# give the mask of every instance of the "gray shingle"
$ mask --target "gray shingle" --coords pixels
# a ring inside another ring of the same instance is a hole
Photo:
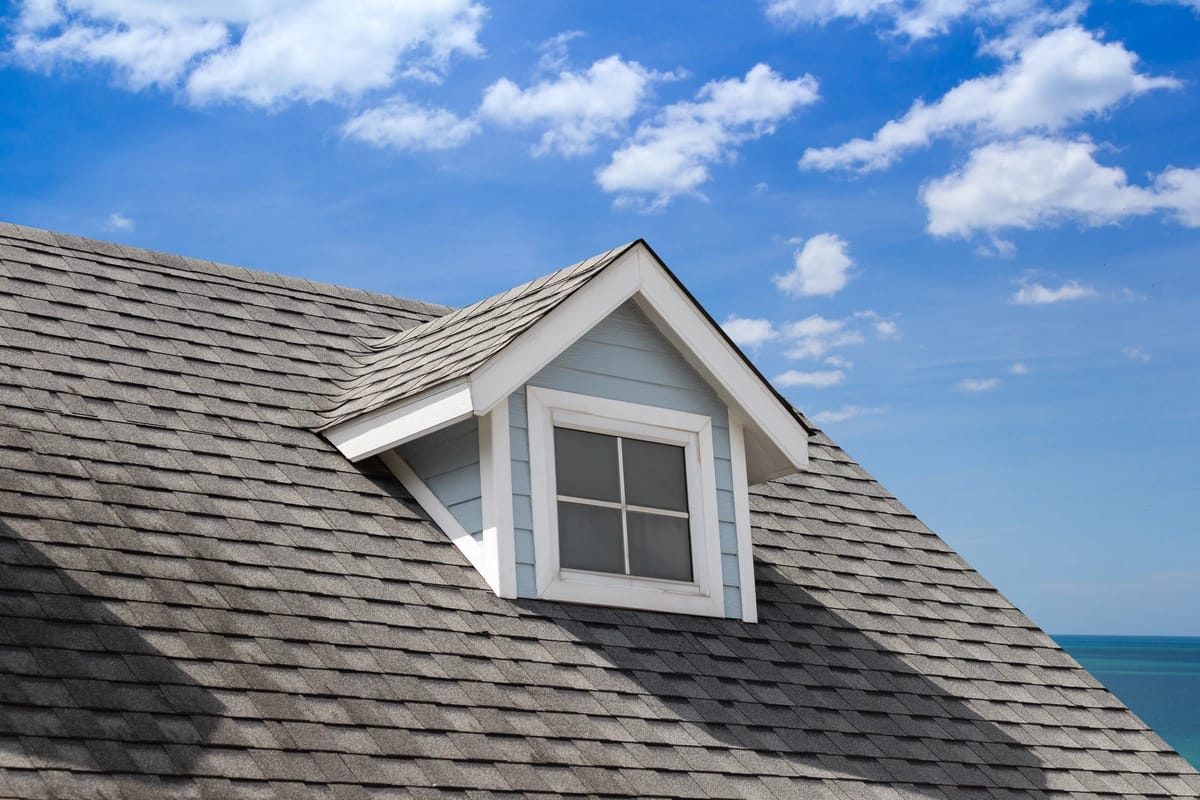
[[[632,245],[623,245],[528,283],[414,327],[373,341],[363,342],[361,348],[350,351],[352,378],[344,382],[344,389],[325,416],[325,425],[329,426],[376,409],[469,374],[491,356],[509,344],[625,252]]]
[[[445,308],[0,224],[0,630],[0,795],[22,797],[381,797],[424,792],[431,797],[497,797],[509,792],[619,796],[898,798],[1062,796],[1195,796],[1200,777],[822,433],[813,437],[811,470],[752,490],[760,624],[496,598],[443,535],[431,527],[376,462],[351,465],[314,432],[316,408],[367,409],[461,373],[506,344],[620,253],[619,249],[453,313]]]

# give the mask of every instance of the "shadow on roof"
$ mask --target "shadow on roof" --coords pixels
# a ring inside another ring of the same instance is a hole
[[[0,520],[0,673],[0,753],[8,754],[7,766],[17,766],[26,758],[33,768],[65,768],[108,773],[187,775],[219,721],[224,705],[209,691],[196,683],[174,658],[154,646],[138,628],[155,626],[153,619],[139,619],[137,627],[126,622],[109,605],[122,602],[102,600],[80,584],[37,545],[23,539],[11,526]],[[108,578],[96,570],[89,577],[102,582]],[[121,612],[130,616],[140,613],[131,607]]]
[[[979,787],[979,796],[987,797],[986,788],[1004,788],[1021,797],[1044,797],[1047,783],[1041,760],[1028,748],[971,709],[966,700],[921,673],[900,654],[859,629],[771,567],[757,561],[760,622],[714,621],[709,634],[704,623],[685,622],[675,627],[678,616],[516,600],[530,613],[549,614],[568,635],[629,677],[629,688],[603,687],[638,694],[657,711],[664,725],[642,741],[749,749],[758,773],[910,785],[913,791],[943,800],[946,796],[939,784],[957,797],[968,796],[969,787]]]

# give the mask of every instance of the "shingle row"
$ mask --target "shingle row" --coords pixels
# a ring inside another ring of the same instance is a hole
[[[21,229],[0,228],[0,325],[0,468],[0,796],[33,797],[639,797],[1006,798],[1195,797],[1200,791],[1197,774],[826,437],[815,440],[812,471],[755,489],[752,500],[761,624],[496,598],[448,540],[428,523],[377,462],[351,466],[309,429],[345,367],[333,354],[364,351],[362,342],[447,310]],[[432,323],[424,334],[440,337],[479,317],[493,319],[526,296],[565,291],[594,264]],[[369,355],[394,380],[409,331],[379,344]]]

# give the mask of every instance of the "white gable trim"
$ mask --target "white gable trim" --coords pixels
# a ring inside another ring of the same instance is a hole
[[[325,435],[351,462],[357,462],[466,419],[474,413],[469,382],[461,380],[410,399],[342,423],[325,431]]]
[[[638,304],[682,355],[713,387],[731,411],[739,412],[748,423],[747,438],[755,439],[760,457],[746,463],[749,480],[756,483],[803,469],[808,465],[807,432],[749,366],[741,355],[696,308],[694,303],[665,271],[656,263],[642,272],[642,286],[636,298]],[[654,261],[653,257],[647,254],[646,261]]]
[[[529,380],[588,331],[592,329],[638,291],[641,284],[643,248],[634,247],[601,271],[598,275],[551,311],[532,328],[478,369],[470,378],[471,397],[477,413],[486,412]]]
[[[770,388],[670,276],[645,244],[640,241],[464,380],[330,428],[324,434],[346,456],[355,462],[469,417],[489,414],[506,398],[624,302],[632,297],[685,359],[711,386],[731,410],[739,412],[745,421],[747,480],[757,483],[802,469],[807,465],[807,433]]]

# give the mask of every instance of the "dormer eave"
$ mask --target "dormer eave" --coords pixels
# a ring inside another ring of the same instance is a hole
[[[556,273],[525,285],[533,290],[519,297],[539,314],[536,319],[522,319],[520,332],[494,345],[484,358],[463,364],[462,374],[364,413],[339,419],[321,431],[351,461],[361,460],[471,417],[486,415],[558,355],[626,301],[633,300],[745,424],[747,479],[753,484],[806,468],[808,432],[796,413],[733,344],[644,241],[640,240],[560,272],[577,269],[576,283],[558,296],[540,299],[533,292],[554,290]],[[495,302],[484,313],[500,314],[503,307]],[[472,324],[486,331],[486,321],[475,320]],[[395,358],[413,357],[405,351]]]

